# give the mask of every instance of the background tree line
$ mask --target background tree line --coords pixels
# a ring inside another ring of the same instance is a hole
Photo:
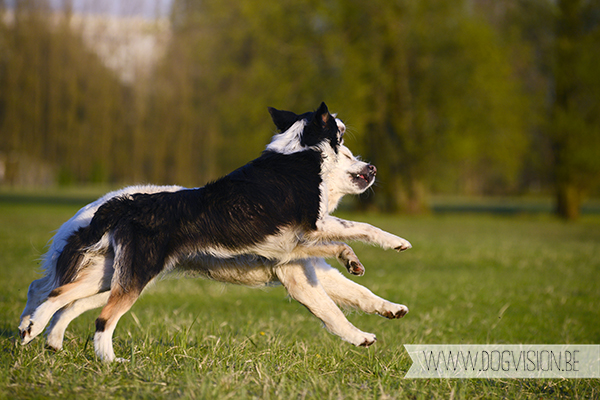
[[[67,1],[59,19],[43,0],[17,1],[9,8],[0,0],[0,13],[15,15],[0,22],[0,151],[4,156],[7,181],[24,157],[52,166],[59,183],[100,182],[118,183],[149,182],[198,186],[239,166],[262,151],[274,130],[266,110],[267,105],[301,112],[315,108],[322,99],[347,122],[349,145],[380,169],[379,195],[367,199],[373,206],[390,211],[424,212],[430,193],[478,195],[519,194],[532,192],[553,193],[559,214],[575,219],[584,196],[600,194],[600,0],[505,0],[491,1],[323,0],[263,2],[255,0],[173,1],[170,18],[172,34],[166,53],[148,78],[125,84],[82,41],[81,34],[70,27],[71,4]]]

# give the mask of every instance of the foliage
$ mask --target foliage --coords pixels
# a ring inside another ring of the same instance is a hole
[[[549,131],[556,161],[555,170],[557,186],[558,212],[564,217],[573,219],[578,217],[582,196],[591,185],[599,181],[600,161],[597,150],[600,149],[600,102],[597,97],[600,90],[598,74],[592,72],[600,60],[598,52],[600,40],[600,31],[597,20],[591,28],[585,24],[589,12],[595,10],[587,7],[587,2],[561,0],[559,4],[559,15],[557,19],[554,76],[556,91],[552,111],[552,126]]]
[[[0,159],[7,165],[4,181],[14,182],[11,160],[33,159],[53,167],[61,183],[97,181],[114,183],[147,181],[198,186],[225,173],[259,154],[274,131],[265,108],[271,106],[302,112],[312,109],[323,100],[349,125],[348,144],[379,167],[381,196],[367,201],[381,210],[427,211],[429,193],[448,193],[468,195],[527,193],[533,191],[556,192],[559,207],[563,198],[573,198],[575,211],[587,193],[597,194],[600,186],[599,135],[600,83],[596,69],[600,50],[599,1],[521,1],[471,2],[380,0],[279,1],[273,4],[251,0],[194,1],[174,0],[171,18],[171,36],[168,48],[148,78],[131,83],[121,82],[81,40],[81,33],[71,28],[69,13],[49,13],[46,0],[16,1],[13,22],[0,23]]]
[[[597,155],[600,150],[599,112],[600,108],[600,83],[594,65],[598,65],[600,50],[600,3],[596,1],[564,1],[552,2],[543,1],[519,1],[498,14],[504,15],[498,23],[503,35],[512,36],[529,50],[529,60],[519,68],[522,80],[526,82],[532,98],[536,100],[531,110],[538,115],[536,125],[530,135],[534,146],[531,150],[532,157],[538,165],[538,176],[553,189],[556,195],[557,210],[560,215],[567,218],[576,218],[580,212],[581,203],[587,194],[597,192],[600,173],[600,159]]]
[[[122,101],[123,89],[116,78],[82,42],[80,37],[71,32],[68,14],[57,23],[53,23],[45,10],[17,2],[17,7],[14,11],[14,21],[8,26],[2,25],[0,32],[3,49],[0,64],[0,150],[10,156],[26,155],[54,165],[59,169],[63,181],[104,181],[123,178],[123,171],[130,167],[123,151],[124,141],[123,132],[127,129],[126,112]]]
[[[363,133],[367,154],[380,166],[387,181],[384,190],[390,211],[405,206],[410,211],[419,211],[424,205],[423,193],[432,189],[470,193],[493,192],[493,186],[500,184],[505,191],[515,186],[527,142],[526,131],[528,119],[524,112],[526,100],[517,82],[513,78],[508,52],[487,23],[445,1],[397,2],[398,7],[372,6],[359,2],[354,3],[355,13],[341,16],[345,30],[350,31],[345,47],[347,54],[341,69],[347,75],[343,81],[356,82],[363,88],[354,97],[350,86],[344,98],[355,99],[352,115],[360,115],[359,131]],[[366,57],[368,62],[355,62]]]

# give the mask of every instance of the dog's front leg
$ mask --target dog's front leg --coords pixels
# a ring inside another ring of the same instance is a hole
[[[403,251],[411,248],[412,246],[409,241],[375,227],[369,224],[365,223],[350,221],[331,216],[326,216],[316,222],[317,230],[312,233],[315,239],[320,240],[333,240],[348,241],[355,240],[378,245],[385,249],[394,249],[398,251]]]
[[[322,321],[330,332],[357,346],[370,346],[377,340],[374,334],[362,332],[351,324],[346,318],[342,312],[328,295],[318,280],[313,266],[310,259],[306,259],[291,262],[277,267],[276,272],[278,279],[287,290],[290,296],[308,308],[309,311]]]
[[[293,257],[296,259],[301,259],[313,257],[326,258],[330,258],[335,257],[341,265],[347,268],[348,272],[353,275],[361,276],[365,274],[365,269],[351,247],[345,243],[335,242],[316,243],[310,244],[302,242],[297,245],[293,252]]]

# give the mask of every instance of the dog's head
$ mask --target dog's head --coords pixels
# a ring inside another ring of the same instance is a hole
[[[275,135],[266,149],[284,154],[288,154],[324,145],[329,145],[336,154],[341,143],[343,135],[339,128],[335,117],[330,114],[325,103],[321,103],[320,107],[315,112],[309,112],[299,115],[289,111],[278,110],[270,107],[269,111],[277,128],[280,133]]]
[[[321,151],[323,161],[321,174],[326,190],[328,212],[332,211],[337,205],[342,196],[346,194],[360,194],[369,188],[375,181],[376,169],[375,167],[355,157],[352,153],[343,143],[343,138],[346,128],[343,122],[330,113],[324,102],[315,112],[309,112],[299,115],[289,111],[285,111],[269,108],[270,113],[279,133],[274,136],[271,142],[267,147],[267,151],[273,151],[284,154],[289,154],[310,149]]]

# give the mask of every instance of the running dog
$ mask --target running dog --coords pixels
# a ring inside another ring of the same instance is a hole
[[[45,276],[30,284],[27,303],[19,327],[22,344],[30,343],[52,319],[48,331],[48,346],[61,349],[65,330],[70,322],[85,311],[104,306],[96,322],[94,345],[96,355],[107,363],[115,360],[112,337],[118,321],[132,306],[149,282],[170,271],[192,271],[201,276],[219,281],[255,286],[276,283],[282,284],[292,298],[306,306],[332,333],[357,346],[369,346],[377,340],[374,334],[362,332],[350,323],[336,304],[358,308],[367,313],[375,313],[391,319],[403,317],[408,311],[406,306],[393,303],[376,296],[369,290],[347,279],[323,259],[335,256],[352,274],[363,275],[364,268],[346,241],[357,240],[400,251],[411,248],[408,241],[367,224],[339,219],[330,215],[344,194],[361,194],[375,182],[376,168],[356,158],[343,143],[344,123],[329,113],[324,102],[316,111],[300,114],[268,108],[278,132],[258,158],[220,179],[194,190],[175,186],[134,186],[110,193],[83,208],[58,230],[44,259]]]

